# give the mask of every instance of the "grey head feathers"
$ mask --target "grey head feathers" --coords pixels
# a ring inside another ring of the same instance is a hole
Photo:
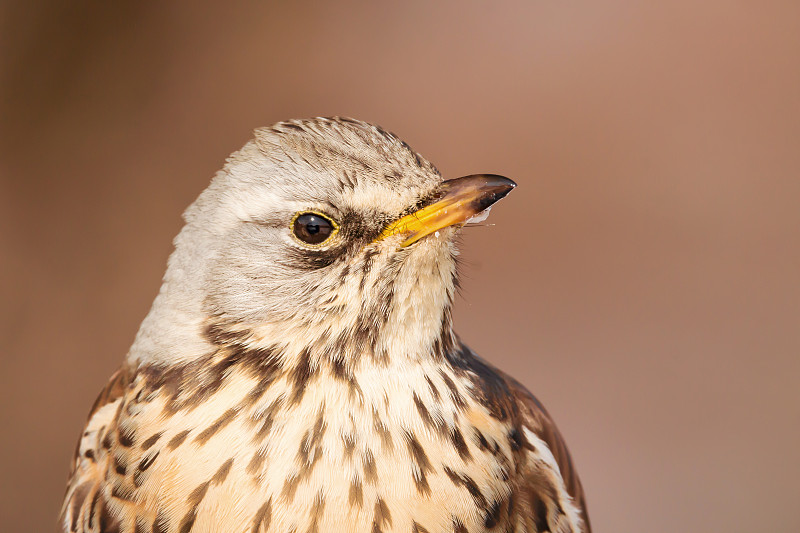
[[[169,259],[163,285],[131,348],[128,361],[169,364],[198,358],[214,348],[203,333],[210,321],[259,332],[252,342],[270,343],[290,352],[297,345],[329,344],[333,338],[370,339],[367,347],[351,346],[344,351],[373,350],[388,358],[400,347],[422,357],[449,326],[449,309],[454,290],[456,252],[449,227],[436,239],[428,239],[408,248],[398,248],[398,238],[377,239],[385,226],[407,213],[433,193],[442,180],[436,168],[392,134],[369,124],[345,118],[293,120],[255,131],[254,139],[229,157],[212,182],[184,214],[186,224],[175,240],[175,250]],[[292,235],[292,218],[303,212],[322,213],[338,223],[339,231],[321,246],[307,246]]]

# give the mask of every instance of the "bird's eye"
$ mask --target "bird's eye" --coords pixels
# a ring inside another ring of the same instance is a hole
[[[314,245],[321,244],[337,231],[338,225],[328,217],[318,213],[308,212],[303,212],[296,215],[293,220],[292,226],[292,230],[295,236],[301,241],[305,243]]]

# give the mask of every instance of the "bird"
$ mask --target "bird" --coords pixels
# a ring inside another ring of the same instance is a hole
[[[452,308],[457,289],[458,242],[462,227],[481,218],[516,186],[512,180],[490,173],[445,180],[434,166],[391,132],[359,120],[334,117],[284,121],[255,131],[252,139],[229,157],[209,185],[187,209],[159,291],[124,360],[95,401],[76,449],[59,522],[63,532],[177,533],[200,532],[402,532],[406,533],[547,532],[591,532],[584,491],[563,438],[545,408],[524,386],[474,353],[453,330]]]

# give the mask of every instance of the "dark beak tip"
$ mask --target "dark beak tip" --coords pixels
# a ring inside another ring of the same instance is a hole
[[[495,191],[494,194],[496,201],[501,199],[508,195],[517,185],[513,180],[499,175],[491,175],[491,182],[490,187]]]
[[[471,198],[473,207],[478,213],[507,196],[517,185],[514,181],[501,175],[491,174],[474,174],[443,182],[444,188],[444,195],[458,196],[464,194]]]
[[[517,186],[517,183],[510,179],[506,177],[499,175],[490,174],[486,175],[487,180],[487,185],[498,190],[502,192],[503,195],[507,194]]]

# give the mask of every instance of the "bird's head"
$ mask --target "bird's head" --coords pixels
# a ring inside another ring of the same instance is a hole
[[[209,346],[230,339],[253,344],[267,344],[291,354],[314,350],[350,360],[366,355],[387,359],[402,351],[405,356],[422,356],[442,348],[443,339],[451,339],[450,308],[456,285],[456,250],[453,240],[456,230],[510,192],[515,183],[497,175],[478,175],[444,181],[435,168],[395,136],[367,123],[337,118],[285,122],[255,131],[255,138],[231,156],[209,186],[185,213],[186,225],[177,238],[162,289],[136,340],[129,357],[167,362],[176,358],[187,359],[208,351]]]

